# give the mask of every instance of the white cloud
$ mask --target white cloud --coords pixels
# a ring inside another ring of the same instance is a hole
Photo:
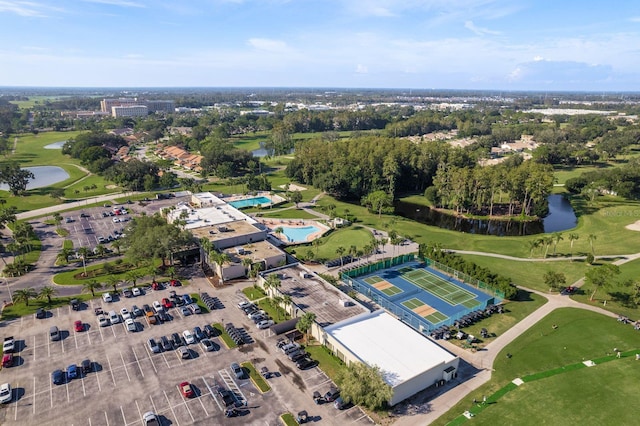
[[[533,60],[533,61],[538,62],[538,61],[542,61],[545,59],[541,56],[538,55],[534,57]]]
[[[248,40],[248,44],[255,49],[272,52],[280,52],[282,53],[287,52],[290,50],[286,43],[280,40],[269,39],[265,38],[252,38]]]
[[[35,2],[27,1],[0,0],[0,13],[5,12],[9,12],[25,17],[48,17],[47,12],[54,11],[60,11],[61,9]]]
[[[368,72],[368,67],[364,65],[360,64],[358,64],[355,71],[358,74],[367,74]]]
[[[473,21],[469,20],[465,22],[464,26],[471,31],[477,35],[483,36],[484,35],[499,35],[502,34],[498,31],[494,31],[483,27],[479,27],[474,24]]]
[[[145,8],[146,5],[136,2],[125,0],[81,0],[85,2],[101,4],[116,6],[126,7]]]

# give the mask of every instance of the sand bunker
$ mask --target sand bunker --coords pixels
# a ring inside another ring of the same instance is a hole
[[[640,220],[638,221],[636,221],[636,222],[626,226],[625,228],[631,230],[636,231],[640,231]]]

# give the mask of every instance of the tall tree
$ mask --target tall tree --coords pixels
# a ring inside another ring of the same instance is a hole
[[[594,243],[597,238],[598,237],[594,234],[589,234],[587,238],[590,245],[591,250],[591,254],[595,256],[594,247]]]
[[[552,271],[549,271],[544,274],[543,278],[546,285],[549,287],[550,291],[554,291],[558,289],[562,285],[566,284],[566,277],[564,273]]]
[[[562,233],[560,232],[554,232],[552,235],[552,236],[554,243],[553,253],[554,257],[556,254],[556,250],[558,242],[564,239]]]
[[[592,268],[585,273],[585,279],[587,283],[593,286],[594,290],[590,297],[590,301],[592,301],[598,289],[609,286],[611,283],[611,279],[616,275],[620,274],[620,270],[617,265],[609,264],[603,264],[603,265]]]
[[[570,244],[571,253],[570,254],[572,258],[573,256],[573,246],[575,241],[579,239],[579,234],[574,233],[570,233],[568,237]]]
[[[29,306],[29,299],[35,299],[39,294],[32,288],[27,288],[25,289],[21,289],[14,291],[13,296],[13,300],[16,302],[24,302],[26,306]]]
[[[21,168],[19,163],[15,161],[11,161],[0,165],[0,182],[6,183],[8,185],[10,193],[15,196],[24,194],[29,181],[35,178],[34,174],[28,170]]]
[[[94,298],[95,296],[95,291],[100,290],[103,288],[103,284],[94,279],[90,280],[90,281],[83,283],[82,290],[84,292],[89,292],[91,293]]]
[[[345,401],[364,406],[371,410],[382,408],[390,401],[393,395],[393,391],[390,385],[384,380],[382,371],[376,366],[373,367],[361,362],[355,362],[350,364],[347,368],[339,371],[336,380],[340,387],[341,392],[341,396]]]
[[[316,317],[315,313],[310,312],[306,312],[301,316],[296,325],[296,329],[304,334],[305,334],[305,338],[308,343],[309,341],[309,333],[315,321]]]

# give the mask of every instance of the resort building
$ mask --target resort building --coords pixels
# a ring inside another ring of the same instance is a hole
[[[393,395],[388,405],[394,405],[433,385],[440,386],[457,377],[459,358],[387,313],[383,309],[368,313],[364,313],[325,327],[321,342],[346,364],[362,362],[370,366],[380,367],[384,380],[393,388]]]
[[[214,266],[214,272],[225,281],[247,276],[249,268],[253,268],[253,265],[260,264],[260,270],[269,270],[286,264],[286,254],[267,241],[258,241],[246,245],[227,248],[223,252],[227,257],[228,260],[221,265],[216,263]]]
[[[116,118],[121,117],[142,117],[147,116],[149,112],[147,107],[143,105],[128,105],[126,106],[115,106],[111,107],[112,116]]]

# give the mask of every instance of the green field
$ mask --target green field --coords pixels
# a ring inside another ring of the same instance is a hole
[[[306,256],[307,250],[312,250],[316,259],[326,259],[324,260],[334,259],[339,257],[336,253],[337,247],[342,247],[348,252],[350,245],[356,245],[359,249],[370,243],[372,236],[371,232],[364,228],[356,225],[349,227],[335,230],[327,236],[320,239],[320,245],[317,249],[316,255],[316,248],[310,245],[304,246],[297,246],[293,248],[299,255]]]
[[[498,355],[494,364],[494,372],[489,383],[472,392],[433,424],[444,425],[474,406],[472,399],[482,400],[484,394],[492,403],[476,415],[472,422],[484,424],[636,424],[630,419],[636,415],[619,408],[635,406],[637,382],[640,377],[639,365],[632,357],[613,360],[595,367],[572,370],[527,383],[510,391],[493,403],[492,395],[516,378],[569,366],[587,360],[596,360],[606,357],[613,358],[613,348],[618,348],[624,352],[640,349],[640,333],[631,326],[589,311],[570,308],[564,308],[554,311],[512,342]]]

